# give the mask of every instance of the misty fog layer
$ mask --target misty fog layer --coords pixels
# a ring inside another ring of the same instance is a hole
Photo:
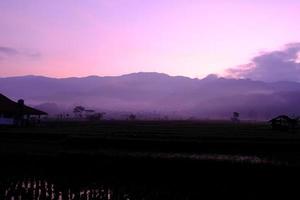
[[[298,115],[300,112],[300,84],[296,82],[282,82],[268,83],[249,80],[251,79],[226,79],[211,75],[203,79],[192,79],[184,77],[173,77],[165,74],[153,73],[136,73],[114,77],[101,77],[93,76],[82,78],[72,78],[58,79],[43,77],[31,76],[4,78],[0,78],[0,92],[5,95],[15,100],[23,98],[27,104],[32,105],[53,114],[57,114],[61,112],[72,112],[72,108],[77,105],[81,105],[98,111],[113,112],[122,112],[149,113],[156,113],[170,118],[177,117],[224,118],[229,118],[232,112],[236,111],[241,113],[241,118],[250,119],[267,119],[278,114]]]

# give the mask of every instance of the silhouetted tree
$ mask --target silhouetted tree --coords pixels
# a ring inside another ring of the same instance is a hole
[[[232,122],[238,123],[240,121],[239,116],[241,115],[237,112],[233,112],[233,116],[231,118]]]
[[[136,115],[132,114],[129,115],[129,120],[135,120],[136,119]]]
[[[84,111],[85,115],[85,118],[89,118],[87,119],[91,118],[89,117],[95,114],[95,110],[89,109],[85,109]]]
[[[82,114],[85,110],[86,109],[82,106],[77,106],[73,109],[73,114],[74,112],[75,116],[77,116],[81,118],[82,116]]]
[[[98,112],[100,113],[95,113],[89,116],[88,117],[89,120],[93,121],[97,121],[102,120],[104,116],[106,113],[104,112]]]

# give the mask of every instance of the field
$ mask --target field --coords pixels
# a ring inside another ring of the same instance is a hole
[[[164,155],[170,152],[174,154],[179,153],[183,155],[204,154],[258,156],[283,163],[298,164],[298,158],[300,138],[300,130],[282,131],[273,131],[268,123],[244,123],[234,124],[230,122],[220,121],[102,121],[100,122],[52,122],[44,123],[39,126],[31,127],[0,127],[1,146],[0,153],[7,154],[48,155],[71,154],[93,155],[101,154],[120,155],[124,153],[149,156],[152,153]]]
[[[65,195],[71,190],[80,197],[79,191],[88,191],[92,194],[98,195],[101,187],[105,196],[97,199],[200,199],[204,197],[208,199],[230,198],[235,199],[267,199],[277,197],[288,199],[293,195],[297,195],[298,187],[292,181],[300,179],[300,134],[299,130],[285,132],[272,130],[269,124],[251,122],[235,124],[223,121],[112,121],[90,122],[61,122],[57,121],[44,123],[39,126],[31,127],[0,127],[0,157],[2,162],[0,175],[1,191],[1,199],[8,198],[3,195],[9,186],[21,181],[32,184],[37,180],[47,180],[56,184],[56,196]],[[8,195],[15,195],[23,189]],[[65,199],[72,199],[65,196]]]

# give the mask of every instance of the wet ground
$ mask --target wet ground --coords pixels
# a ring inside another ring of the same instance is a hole
[[[165,199],[279,199],[295,199],[299,196],[300,164],[300,137],[297,132],[272,132],[267,126],[260,124],[246,124],[238,127],[227,124],[204,124],[193,122],[133,122],[102,122],[102,124],[74,124],[68,125],[50,124],[44,127],[26,128],[0,128],[0,199],[61,199],[65,200],[74,199],[142,199],[146,200]]]
[[[188,160],[169,160],[153,158],[119,158],[86,156],[82,157],[78,156],[68,157],[16,157],[2,158],[2,164],[0,176],[0,191],[1,199],[42,199],[126,199],[214,199],[226,198],[227,199],[270,199],[274,198],[289,199],[299,196],[299,186],[297,183],[300,177],[299,169],[283,166],[267,165],[218,161]]]

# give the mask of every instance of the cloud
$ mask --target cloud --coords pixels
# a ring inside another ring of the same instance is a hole
[[[228,69],[226,72],[230,77],[239,78],[249,78],[255,80],[265,81],[269,82],[282,81],[300,81],[300,43],[292,43],[284,46],[284,48],[280,50],[268,52],[261,53],[261,54],[253,58],[250,63],[233,68]]]
[[[21,50],[10,47],[4,46],[0,46],[0,60],[3,60],[12,57],[22,57],[34,59],[42,57],[40,56],[42,55],[38,52],[33,51],[29,50]]]
[[[19,53],[16,49],[8,47],[2,46],[0,46],[0,54],[8,56],[14,56],[19,54]]]
[[[41,54],[37,52],[28,52],[23,54],[26,56],[34,59],[36,58],[40,58],[41,56]]]

